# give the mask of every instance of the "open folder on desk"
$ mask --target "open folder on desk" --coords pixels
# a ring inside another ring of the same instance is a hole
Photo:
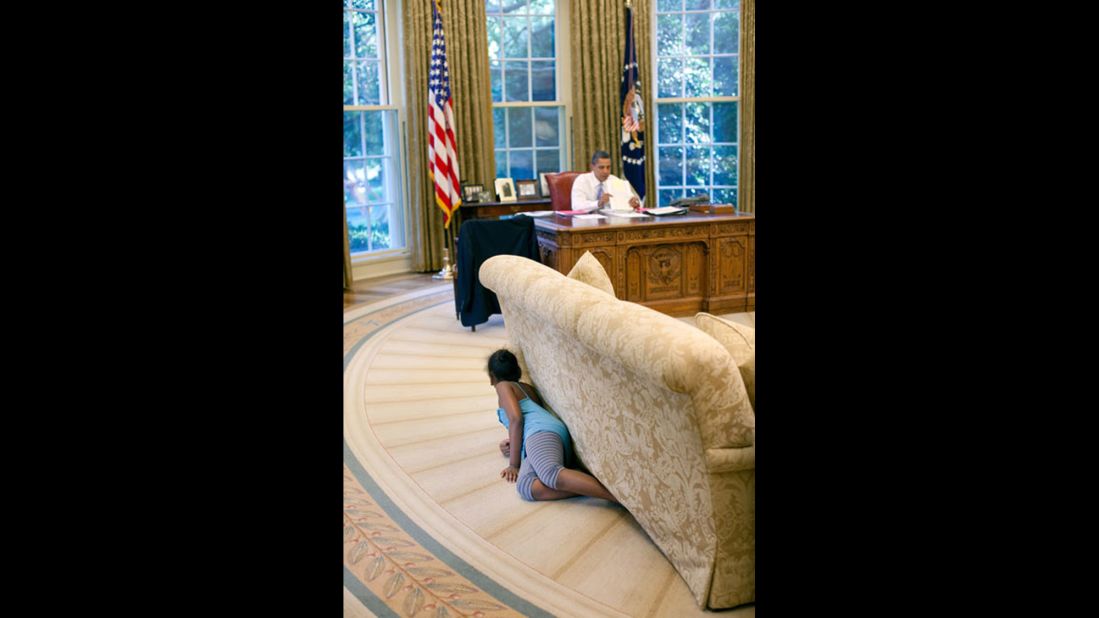
[[[559,215],[569,216],[587,214],[595,211],[575,210],[559,210],[554,212]]]

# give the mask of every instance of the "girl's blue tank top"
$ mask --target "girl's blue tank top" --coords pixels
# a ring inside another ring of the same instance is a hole
[[[521,456],[526,458],[526,443],[529,436],[542,431],[550,431],[557,434],[561,440],[564,448],[565,462],[571,461],[571,448],[570,439],[567,428],[560,419],[533,401],[529,395],[519,401],[520,410],[523,415],[523,448]],[[497,408],[498,419],[505,428],[509,430],[509,424],[506,412],[503,408]],[[525,395],[523,387],[515,383]]]

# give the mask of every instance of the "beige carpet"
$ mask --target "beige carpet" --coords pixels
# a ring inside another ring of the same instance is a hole
[[[506,464],[496,445],[507,433],[495,418],[496,398],[483,367],[489,353],[507,343],[502,316],[495,316],[472,332],[456,321],[451,286],[447,284],[349,311],[345,318],[345,615],[509,616],[518,615],[597,616],[754,616],[754,605],[718,612],[698,610],[683,580],[625,509],[590,497],[535,503],[524,502],[498,474]],[[754,327],[754,313],[729,316]]]

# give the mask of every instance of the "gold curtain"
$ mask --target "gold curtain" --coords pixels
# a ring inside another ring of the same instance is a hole
[[[454,112],[460,180],[490,187],[495,177],[493,130],[485,5],[484,0],[440,0]],[[430,0],[404,3],[402,20],[405,46],[405,89],[407,105],[407,151],[409,182],[411,255],[413,270],[421,272],[436,270],[442,268],[442,248],[447,244],[443,213],[434,200],[434,185],[428,174],[427,159],[427,93],[432,34],[432,5]],[[460,223],[459,212],[454,212],[450,225],[455,233]],[[457,256],[450,255],[453,265]]]
[[[754,130],[755,126],[754,117],[754,8],[755,0],[742,0],[741,5],[742,10],[740,32],[740,63],[741,67],[740,104],[739,148],[740,152],[738,190],[738,207],[741,212],[755,213],[754,176],[754,147],[755,141]]]
[[[570,0],[570,15],[573,115],[573,169],[588,171],[592,153],[596,150],[606,150],[611,154],[612,174],[623,176],[620,151],[621,109],[620,90],[626,42],[625,31],[625,0]],[[653,98],[656,90],[653,80],[651,25],[652,0],[632,0],[634,22],[633,26],[645,118],[646,180],[646,204],[655,205],[655,188],[654,163],[656,154],[652,137],[656,134],[651,122],[654,117]]]
[[[344,203],[343,228],[343,286],[345,290],[352,290],[353,278],[352,266],[350,256],[349,230],[348,229],[346,203]]]

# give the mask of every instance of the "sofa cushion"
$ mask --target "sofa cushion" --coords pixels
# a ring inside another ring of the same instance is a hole
[[[699,312],[695,317],[696,326],[718,341],[730,352],[738,366],[753,409],[755,408],[754,387],[755,362],[754,343],[754,328],[726,320],[705,312]]]
[[[572,279],[577,280],[592,286],[612,296],[616,295],[611,280],[599,261],[589,251],[585,251],[581,257],[572,268],[567,276]]]

